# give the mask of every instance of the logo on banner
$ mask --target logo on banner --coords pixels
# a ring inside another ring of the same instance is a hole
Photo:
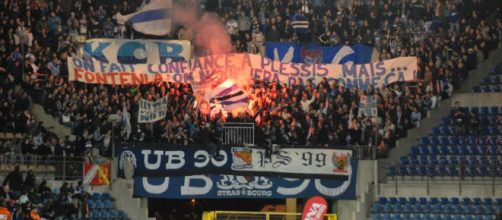
[[[238,147],[234,148],[232,148],[232,156],[233,158],[232,169],[244,169],[253,168],[253,163],[252,165],[253,159],[252,154],[252,150],[248,148]]]
[[[273,187],[273,183],[266,177],[246,176],[223,175],[221,179],[216,183],[218,189],[217,194],[219,196],[261,196],[270,197],[272,194],[271,188]]]
[[[305,206],[304,211],[302,216],[302,220],[322,220],[327,211],[327,203],[325,199],[319,196],[315,196],[308,200]]]
[[[318,64],[322,63],[323,59],[323,53],[321,48],[307,48],[303,47],[300,51],[300,54],[302,62],[308,64]]]
[[[332,171],[334,172],[341,173],[345,173],[349,172],[347,170],[349,164],[350,156],[348,153],[334,153],[332,157],[332,159],[333,163],[336,168]]]
[[[137,166],[136,160],[137,161],[135,154],[132,151],[128,150],[126,150],[122,152],[119,159],[119,168],[123,170],[126,164],[131,164],[135,169]]]

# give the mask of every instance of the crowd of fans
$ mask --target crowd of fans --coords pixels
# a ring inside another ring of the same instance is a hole
[[[85,191],[81,181],[74,186],[65,181],[58,190],[53,190],[47,186],[47,182],[45,180],[38,182],[33,171],[27,172],[24,178],[18,165],[15,169],[6,176],[2,184],[3,186],[0,190],[0,216],[2,219],[23,220],[58,219],[82,219],[88,213],[87,200],[90,195]]]
[[[361,43],[373,46],[378,50],[381,60],[402,56],[418,56],[419,60],[418,82],[394,84],[385,88],[370,88],[364,91],[344,88],[335,81],[329,82],[283,85],[272,82],[257,82],[247,91],[252,99],[249,112],[227,118],[210,118],[193,108],[194,98],[189,84],[164,83],[158,85],[128,86],[88,85],[67,80],[66,57],[74,55],[81,40],[100,37],[121,38],[137,38],[142,36],[128,26],[117,25],[112,17],[118,12],[125,14],[135,11],[141,1],[113,1],[75,0],[70,4],[59,5],[57,1],[43,0],[5,1],[0,6],[0,18],[2,18],[0,48],[3,52],[0,61],[4,77],[10,80],[12,85],[1,90],[0,95],[15,105],[16,113],[2,111],[2,117],[14,114],[15,121],[6,127],[10,129],[28,129],[25,111],[29,94],[34,101],[42,104],[46,112],[56,117],[71,128],[77,139],[68,153],[64,139],[56,137],[44,140],[46,144],[61,150],[63,154],[81,155],[91,148],[97,148],[109,155],[113,136],[119,137],[119,141],[137,142],[148,141],[186,145],[203,142],[220,134],[223,121],[255,122],[258,127],[257,138],[279,144],[321,146],[325,147],[376,144],[384,152],[394,144],[394,140],[405,135],[407,129],[418,126],[420,121],[440,99],[449,97],[479,61],[487,57],[489,51],[500,44],[502,25],[500,9],[496,1],[471,0],[467,1],[321,1],[231,1],[201,1],[201,6],[219,13],[231,37],[235,51],[257,53],[266,41],[299,42],[291,24],[291,15],[302,14],[308,18],[310,35],[301,42],[308,41],[324,45],[351,44]],[[142,98],[153,100],[169,95],[169,107],[166,119],[155,123],[137,124],[138,101]],[[356,117],[360,94],[377,95],[379,104],[377,120]],[[172,38],[191,38],[185,27],[172,34]],[[15,84],[21,84],[22,90],[15,92]]]

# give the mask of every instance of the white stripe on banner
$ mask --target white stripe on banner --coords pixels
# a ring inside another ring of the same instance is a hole
[[[90,184],[96,175],[97,173],[97,171],[99,167],[97,164],[93,164],[91,169],[89,170],[88,171],[85,175],[83,179],[83,184]]]

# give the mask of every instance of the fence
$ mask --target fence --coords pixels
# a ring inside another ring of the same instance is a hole
[[[255,128],[254,123],[235,123],[232,122],[228,123],[224,123],[223,125],[222,140],[222,144],[226,145],[229,144],[253,144],[256,142],[254,141],[255,135]]]
[[[353,157],[354,159],[363,160],[375,160],[376,158],[376,154],[377,150],[375,146],[373,145],[364,145],[362,146],[358,145],[354,145],[348,148],[353,151]]]
[[[82,179],[83,165],[84,162],[82,157],[62,157],[50,156],[28,155],[17,155],[13,154],[5,155],[6,154],[0,156],[0,174],[6,175],[10,172],[13,171],[16,166],[19,166],[21,172],[33,171],[38,178],[62,180],[68,181]]]
[[[254,212],[232,211],[214,211],[210,212],[204,212],[203,215],[202,220],[301,220],[302,213],[294,213],[272,212]],[[337,220],[336,214],[326,214],[323,220]]]

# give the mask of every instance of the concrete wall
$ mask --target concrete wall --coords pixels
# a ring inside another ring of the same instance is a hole
[[[373,193],[375,188],[374,184],[375,178],[376,173],[377,161],[367,160],[360,160],[358,163],[358,168],[356,188],[356,200],[342,200],[338,201],[338,219],[349,220],[355,220],[366,219],[370,209],[372,203],[374,202],[375,194]]]
[[[502,106],[502,93],[458,93],[460,94],[455,94],[452,98],[452,104],[458,101],[458,103],[459,101],[461,106]]]

